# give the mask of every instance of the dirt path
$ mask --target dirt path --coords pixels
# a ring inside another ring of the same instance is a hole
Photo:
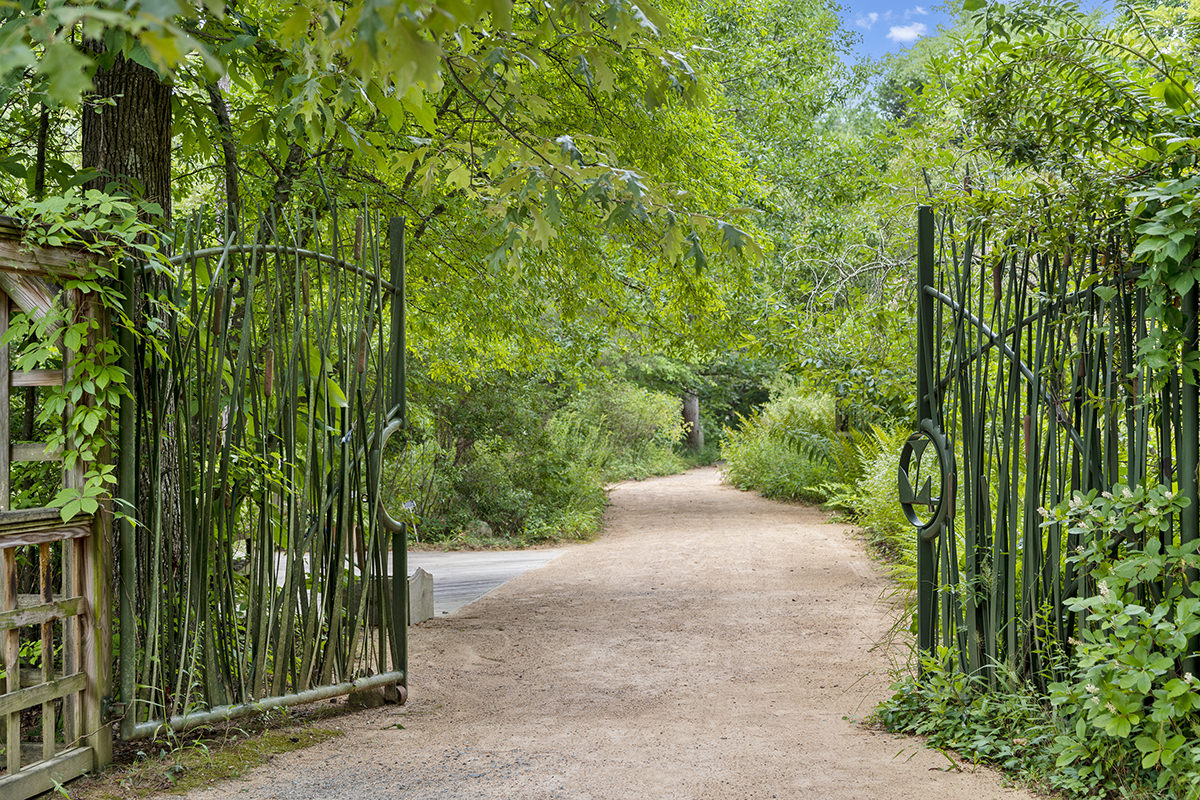
[[[595,543],[576,546],[547,566],[522,576],[455,614],[412,630],[411,696],[408,708],[384,707],[340,719],[347,735],[315,747],[284,755],[240,781],[189,795],[193,798],[411,798],[415,800],[738,800],[749,798],[843,800],[1032,798],[1027,793],[1003,789],[995,773],[945,771],[948,760],[910,740],[867,730],[848,718],[864,718],[888,689],[888,659],[875,645],[889,628],[888,611],[880,598],[889,586],[844,526],[829,524],[818,511],[776,503],[720,485],[715,469],[615,487],[606,533]]]

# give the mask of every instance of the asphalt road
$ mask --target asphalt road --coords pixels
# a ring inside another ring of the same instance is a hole
[[[440,552],[412,551],[408,552],[408,567],[410,574],[419,567],[430,573],[434,580],[434,617],[447,615],[480,598],[506,582],[528,571],[545,565],[563,553],[562,548],[514,551],[474,551]]]

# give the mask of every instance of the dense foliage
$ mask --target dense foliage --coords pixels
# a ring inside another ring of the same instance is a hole
[[[20,2],[0,6],[0,201],[49,244],[79,240],[79,215],[107,242],[119,237],[171,280],[204,288],[209,276],[166,266],[170,254],[199,240],[267,242],[283,231],[302,246],[361,255],[363,219],[407,217],[411,419],[383,462],[387,501],[422,541],[482,547],[588,535],[598,527],[606,482],[682,468],[680,397],[699,397],[708,457],[719,447],[731,483],[783,498],[832,504],[862,523],[911,585],[914,537],[897,508],[897,453],[913,421],[912,229],[916,205],[934,199],[994,237],[1110,253],[1092,266],[1095,281],[1126,274],[1146,293],[1149,324],[1120,364],[1144,389],[1161,388],[1179,363],[1198,368],[1183,308],[1195,302],[1198,283],[1200,108],[1194,76],[1200,45],[1200,4],[1126,0],[1099,14],[1063,2],[966,0],[954,28],[875,68],[846,66],[850,38],[826,0],[638,3],[376,2]],[[1087,528],[1087,546],[1061,560],[1084,577],[1069,608],[1094,622],[1029,685],[1010,674],[983,680],[932,661],[879,712],[883,723],[1018,769],[1076,796],[1200,796],[1200,713],[1185,662],[1198,627],[1187,546],[1131,547],[1120,531],[1153,529],[1180,509],[1166,469],[1122,493],[1082,494],[1047,512],[1047,523]],[[168,91],[165,194],[145,177],[90,163],[91,124],[125,97],[112,83],[131,63]],[[106,445],[101,403],[74,424],[97,454]],[[29,503],[46,502],[48,474],[29,472],[19,485]],[[222,354],[213,372],[271,360],[265,351]],[[316,356],[321,397],[333,409],[336,365]],[[132,376],[102,363],[114,403]],[[231,378],[211,400],[214,410],[231,404],[241,390]],[[1167,573],[1181,578],[1159,597],[1145,583]],[[323,435],[348,437],[329,410]],[[92,503],[87,492],[59,496],[59,505]],[[329,284],[303,288],[331,306]],[[111,275],[94,275],[86,288],[111,289]]]

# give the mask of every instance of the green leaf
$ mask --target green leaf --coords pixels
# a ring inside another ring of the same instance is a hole
[[[80,96],[92,87],[86,72],[92,61],[69,41],[56,38],[46,43],[44,52],[38,66],[38,72],[47,79],[47,91],[51,98],[65,105],[72,106],[78,105]]]
[[[346,396],[336,381],[331,376],[326,378],[326,385],[328,400],[329,404],[337,408],[346,408],[348,404]]]
[[[469,169],[459,161],[456,167],[451,170],[447,178],[447,185],[456,189],[467,189],[471,183],[471,174]]]

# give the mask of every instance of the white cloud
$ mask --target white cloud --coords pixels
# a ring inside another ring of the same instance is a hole
[[[887,34],[887,38],[898,43],[905,44],[910,44],[926,34],[927,26],[923,23],[913,23],[913,24],[898,26],[892,26]]]
[[[860,15],[856,20],[857,25],[865,29],[870,30],[879,19],[879,14],[876,12],[871,12],[865,15]]]
[[[914,6],[910,11],[911,14],[919,16],[924,16],[929,13],[927,9],[923,6]]]

